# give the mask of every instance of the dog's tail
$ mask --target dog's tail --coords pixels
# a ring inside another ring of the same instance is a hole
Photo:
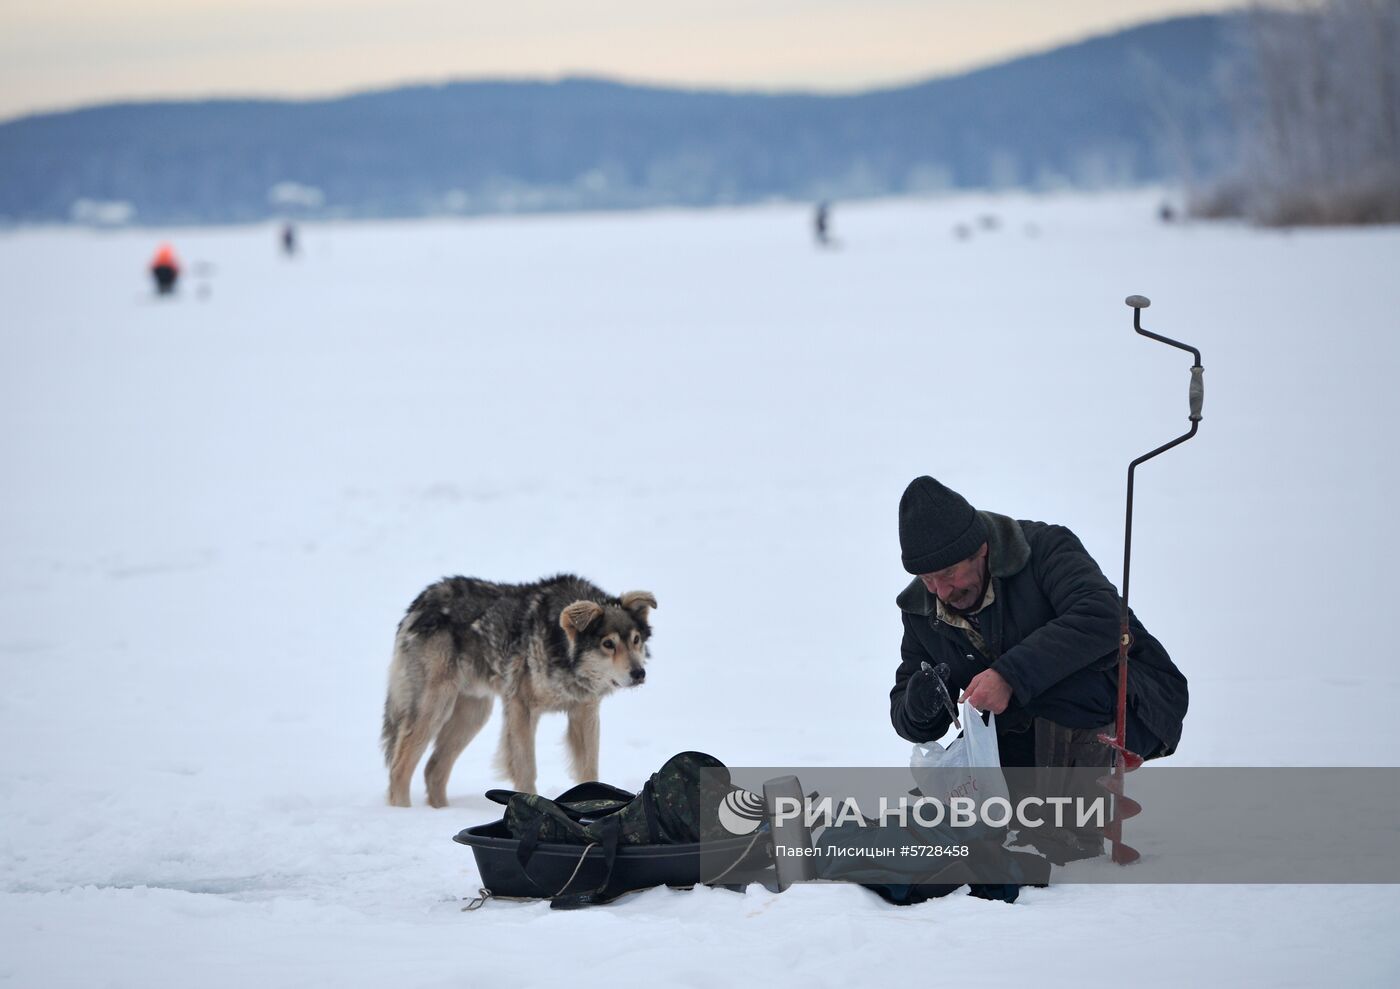
[[[403,623],[401,623],[396,635],[390,666],[388,687],[384,706],[381,741],[386,767],[391,765],[401,721],[404,715],[403,705],[396,695],[396,686],[403,663]]]
[[[383,723],[381,735],[381,746],[383,750],[386,767],[391,764],[393,749],[398,732],[398,718],[393,710],[392,697],[386,697],[384,709]]]

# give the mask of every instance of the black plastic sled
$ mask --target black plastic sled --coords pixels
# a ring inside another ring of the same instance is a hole
[[[503,820],[464,829],[453,840],[472,848],[482,885],[492,896],[555,899],[592,890],[591,902],[603,903],[627,892],[659,886],[689,887],[702,882],[701,844],[629,845],[617,848],[610,875],[604,848],[540,842],[523,866],[518,858],[521,841],[512,837]],[[720,882],[741,883],[772,866],[771,844],[765,834],[704,842],[705,867]],[[733,870],[721,876],[713,867],[731,857],[734,864]]]

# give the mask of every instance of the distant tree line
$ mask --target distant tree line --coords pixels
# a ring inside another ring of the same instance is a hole
[[[1253,6],[1241,21],[1238,55],[1224,77],[1224,87],[1238,123],[1238,168],[1231,177],[1193,194],[1193,212],[1208,216],[1237,215],[1265,225],[1400,223],[1400,1],[1391,0],[1279,0]]]

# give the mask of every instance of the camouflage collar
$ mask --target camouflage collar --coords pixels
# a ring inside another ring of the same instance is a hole
[[[933,595],[934,603],[938,620],[955,627],[976,631],[976,627],[964,614],[948,609],[940,599]],[[982,598],[976,609],[968,614],[975,616],[993,603],[996,599],[994,581],[989,579]]]

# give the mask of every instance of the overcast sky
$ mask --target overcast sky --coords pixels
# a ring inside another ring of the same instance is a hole
[[[723,87],[846,90],[901,83],[974,66],[1147,20],[1239,6],[1239,0],[697,0],[290,0],[0,0],[0,118],[116,99],[221,95],[318,95],[411,82],[479,77],[548,78],[579,72],[636,81]]]

